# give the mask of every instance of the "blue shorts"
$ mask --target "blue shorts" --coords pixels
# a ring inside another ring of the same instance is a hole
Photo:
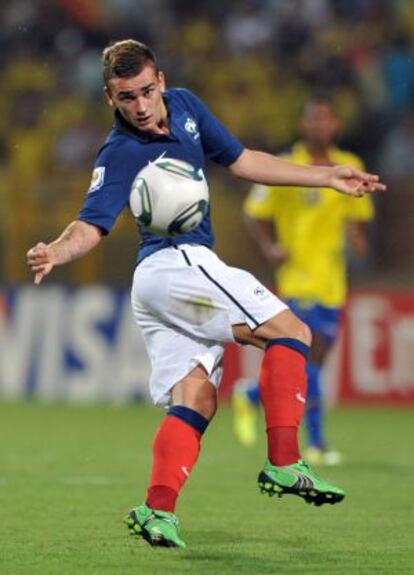
[[[287,300],[288,305],[294,314],[305,323],[306,323],[314,334],[320,334],[326,338],[331,343],[334,341],[338,333],[340,322],[342,308],[336,308],[326,307],[314,302],[295,299],[292,298]]]

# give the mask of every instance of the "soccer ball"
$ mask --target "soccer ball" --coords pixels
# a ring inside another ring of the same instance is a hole
[[[147,231],[161,235],[179,235],[190,231],[197,227],[207,212],[208,208],[208,187],[202,170],[197,170],[191,165],[181,160],[165,157],[161,157],[145,166],[137,175],[132,185],[129,200],[130,208],[139,225]]]

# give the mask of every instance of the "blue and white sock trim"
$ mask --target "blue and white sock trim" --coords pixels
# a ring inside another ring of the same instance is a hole
[[[174,405],[169,408],[167,415],[171,415],[180,419],[198,431],[203,434],[209,424],[209,420],[207,419],[199,413],[187,407],[179,405]]]
[[[268,341],[266,346],[266,350],[275,345],[278,345],[290,348],[298,352],[307,360],[309,356],[310,351],[310,347],[301,341],[294,338],[275,338],[277,339],[272,339]]]

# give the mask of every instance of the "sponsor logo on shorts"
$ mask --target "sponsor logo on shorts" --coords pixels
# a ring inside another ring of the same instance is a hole
[[[254,295],[259,296],[263,296],[267,293],[266,292],[265,288],[261,286],[257,286],[254,290]]]

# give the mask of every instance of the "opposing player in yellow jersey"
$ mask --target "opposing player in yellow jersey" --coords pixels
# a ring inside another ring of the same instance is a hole
[[[347,238],[354,252],[361,257],[366,252],[367,244],[364,224],[373,218],[374,212],[371,197],[355,198],[339,195],[327,188],[319,189],[269,187],[254,185],[244,204],[247,227],[251,235],[258,244],[264,256],[275,271],[276,287],[279,295],[313,331],[313,342],[307,370],[308,386],[305,418],[308,443],[306,459],[314,464],[337,464],[341,456],[336,452],[328,450],[323,431],[323,406],[320,382],[321,369],[338,331],[340,312],[345,302],[347,289],[346,252]],[[347,164],[362,169],[363,165],[358,157],[335,146],[334,141],[340,129],[340,123],[330,99],[326,97],[314,97],[304,107],[299,126],[301,137],[286,157],[298,164],[330,165]],[[258,388],[255,382],[236,385],[233,397],[235,431],[241,442],[248,445],[254,443],[256,438],[255,418],[259,397]]]

